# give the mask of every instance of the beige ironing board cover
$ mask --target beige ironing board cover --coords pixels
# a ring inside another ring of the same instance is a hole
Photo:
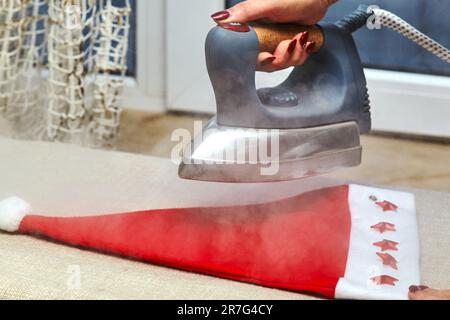
[[[245,185],[209,184],[179,180],[177,176],[177,166],[168,159],[109,151],[101,151],[60,144],[29,142],[0,138],[0,199],[14,195],[22,197],[31,203],[35,212],[61,215],[121,212],[155,208],[240,204],[274,200],[317,188],[346,183],[328,178],[319,178],[275,184]],[[316,299],[310,296],[261,287],[147,264],[69,247],[25,236],[0,233],[0,299]],[[416,190],[408,190],[416,195],[421,242],[421,265],[423,282],[430,286],[450,288],[450,194]],[[81,272],[80,287],[71,285],[71,276],[78,267]]]

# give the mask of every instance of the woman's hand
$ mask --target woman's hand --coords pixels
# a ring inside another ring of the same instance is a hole
[[[230,23],[245,23],[258,20],[264,20],[272,22],[285,23],[289,22],[308,25],[312,25],[316,23],[324,17],[328,8],[338,0],[248,0],[238,4],[230,9],[213,14],[212,17],[219,25],[228,26],[232,31],[233,27]],[[301,33],[292,39],[281,42],[273,54],[268,52],[261,52],[258,58],[258,70],[263,71],[270,72],[283,69],[289,67],[303,64],[313,49],[316,44],[312,41],[308,41],[308,33]]]
[[[438,290],[432,289],[426,286],[421,285],[419,286],[411,286],[409,289],[409,299],[412,300],[450,300],[450,290]]]

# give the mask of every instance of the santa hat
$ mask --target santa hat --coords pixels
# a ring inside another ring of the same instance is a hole
[[[419,251],[414,196],[408,193],[378,189],[355,185],[345,185],[305,193],[286,199],[268,203],[229,207],[184,208],[155,210],[96,216],[51,217],[34,214],[29,204],[18,198],[11,198],[0,202],[0,230],[40,236],[78,247],[89,248],[166,266],[286,290],[317,293],[329,298],[374,299],[407,299],[409,285],[420,283],[419,268]]]

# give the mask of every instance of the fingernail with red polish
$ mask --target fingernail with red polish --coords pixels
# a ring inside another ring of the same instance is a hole
[[[287,51],[290,55],[291,54],[293,53],[295,49],[297,44],[297,40],[292,40],[289,45],[287,49]]]
[[[299,39],[300,46],[303,47],[305,46],[307,42],[309,37],[309,33],[306,31],[302,33],[301,34],[301,35]]]
[[[212,19],[216,21],[221,21],[226,19],[229,18],[230,14],[228,11],[224,10],[225,11],[220,11],[215,13],[212,15],[211,16]]]
[[[315,42],[313,41],[311,42],[310,42],[306,45],[305,49],[308,54],[312,52],[314,50],[315,46]]]
[[[410,286],[409,288],[409,292],[414,293],[420,290],[418,286],[412,285],[414,286]]]
[[[269,57],[262,61],[261,64],[262,65],[267,65],[272,63],[276,58],[277,57],[271,56],[273,57]]]
[[[246,24],[234,23],[222,23],[224,24],[219,24],[219,26],[227,30],[238,32],[248,32],[250,31],[250,27]]]

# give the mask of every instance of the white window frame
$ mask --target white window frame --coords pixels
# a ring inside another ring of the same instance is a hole
[[[165,0],[137,0],[136,23],[136,39],[137,43],[136,48],[136,76],[126,78],[122,103],[125,108],[153,112],[162,112],[166,111],[165,92],[165,78],[166,50],[165,45],[166,41],[165,22]]]
[[[212,88],[208,78],[204,60],[203,44],[206,34],[214,24],[209,17],[211,13],[224,9],[225,0],[138,0],[137,24],[138,28],[137,77],[125,96],[129,107],[152,111],[170,110],[209,113],[215,113],[215,104]],[[377,131],[445,138],[450,138],[450,77],[437,76],[380,70],[365,69],[372,103],[373,129]],[[286,76],[286,71],[272,74],[259,74],[257,78],[258,86],[273,85],[282,81]]]

